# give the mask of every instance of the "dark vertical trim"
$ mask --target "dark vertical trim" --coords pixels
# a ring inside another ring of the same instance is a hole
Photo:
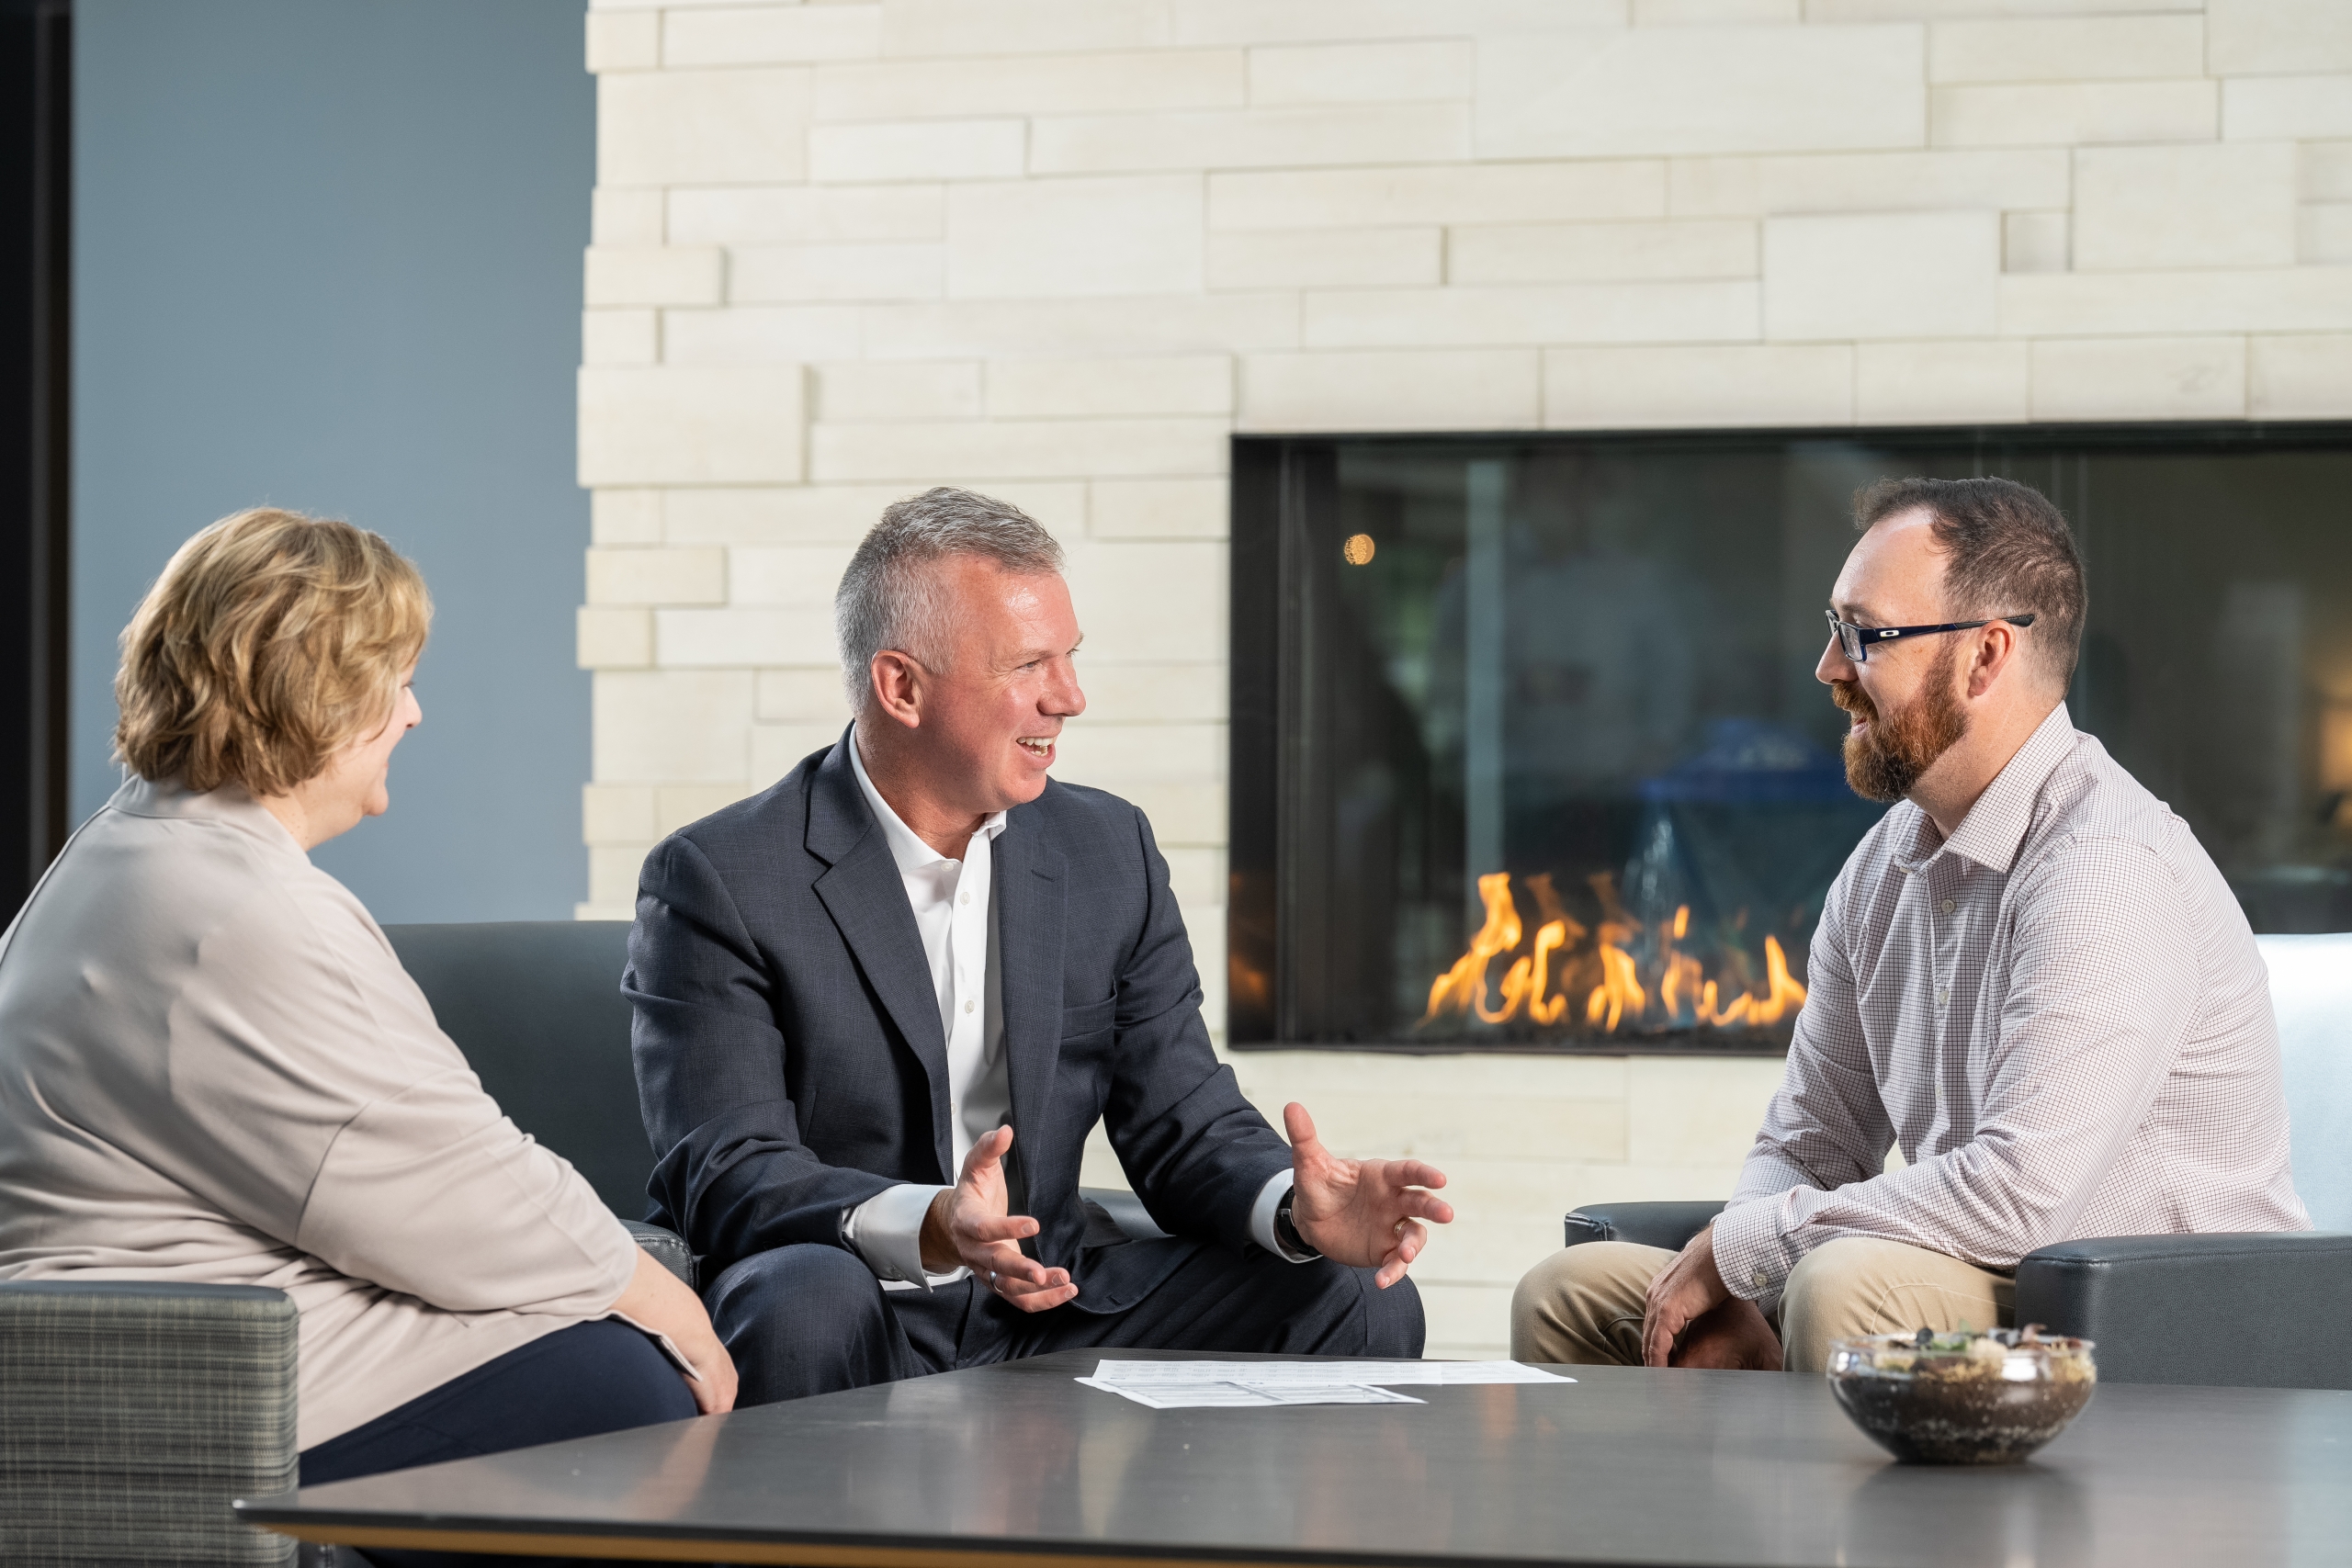
[[[1227,1043],[1265,1043],[1280,1038],[1273,1006],[1277,972],[1277,833],[1279,757],[1282,741],[1280,671],[1283,576],[1281,552],[1285,442],[1243,438],[1234,441],[1230,507],[1230,622],[1227,948]]]
[[[71,426],[73,192],[73,0],[44,0],[40,15],[35,252],[35,373],[40,389],[34,406],[34,579],[41,596],[35,639],[37,785],[28,825],[29,854],[37,875],[62,847],[68,832],[70,781]]]
[[[6,0],[0,6],[0,911],[12,915],[62,841],[67,828],[70,558],[71,0]]]
[[[1274,630],[1278,739],[1269,751],[1276,760],[1274,832],[1276,933],[1274,1019],[1277,1041],[1305,1038],[1305,1004],[1311,997],[1318,1007],[1329,991],[1333,921],[1342,916],[1329,906],[1335,886],[1328,774],[1337,716],[1323,660],[1312,657],[1328,635],[1318,618],[1328,613],[1329,592],[1317,570],[1319,520],[1327,530],[1337,520],[1337,446],[1328,442],[1292,440],[1283,443],[1279,488],[1277,622]]]

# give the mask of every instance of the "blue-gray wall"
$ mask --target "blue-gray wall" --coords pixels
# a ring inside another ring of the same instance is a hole
[[[572,483],[581,266],[594,171],[594,86],[582,63],[583,0],[78,0],[75,9],[74,776],[76,819],[102,805],[119,776],[108,760],[116,636],[175,545],[215,517],[260,502],[342,516],[381,532],[419,563],[437,601],[436,625],[417,682],[426,719],[393,757],[391,810],[316,852],[384,920],[566,918],[586,890],[578,804],[589,765],[589,686],[571,660],[587,502]]]

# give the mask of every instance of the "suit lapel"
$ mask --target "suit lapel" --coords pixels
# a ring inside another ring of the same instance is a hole
[[[813,886],[876,996],[926,1072],[932,1105],[933,1145],[943,1181],[953,1181],[945,1041],[921,936],[895,860],[853,773],[846,750],[852,739],[847,733],[819,768],[811,787],[807,848],[830,865]]]
[[[1023,1141],[1042,1148],[1058,1053],[1063,998],[1066,857],[1042,840],[1039,815],[1034,808],[1015,808],[993,845],[992,911],[997,922],[1004,1041],[1017,1152]],[[1024,1177],[1035,1168],[1024,1160]]]

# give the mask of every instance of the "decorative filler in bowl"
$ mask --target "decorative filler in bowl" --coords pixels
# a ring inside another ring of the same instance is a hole
[[[1993,1464],[2021,1461],[2057,1435],[2087,1404],[2097,1383],[2091,1340],[2042,1337],[2038,1325],[2018,1330],[1870,1336],[1832,1341],[1826,1374],[1839,1404],[1861,1430],[1901,1461],[1924,1463]]]

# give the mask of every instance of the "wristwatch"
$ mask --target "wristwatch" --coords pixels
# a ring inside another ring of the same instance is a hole
[[[1293,1189],[1285,1192],[1277,1206],[1274,1213],[1273,1229],[1276,1238],[1286,1251],[1303,1260],[1321,1258],[1319,1250],[1305,1241],[1296,1228],[1293,1219],[1293,1207],[1296,1191]]]

